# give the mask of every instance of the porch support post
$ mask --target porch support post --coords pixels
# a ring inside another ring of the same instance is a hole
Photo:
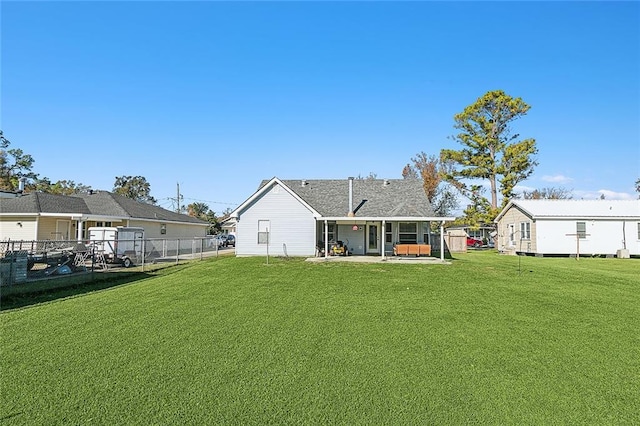
[[[381,235],[381,245],[380,243],[381,255],[383,261],[385,259],[385,255],[386,233],[386,220],[384,219],[382,220]]]
[[[441,261],[444,261],[444,225],[445,221],[441,221],[440,230],[440,246],[441,248],[440,253],[440,257]]]
[[[328,246],[329,248],[328,241],[328,222],[325,218],[324,223],[324,248],[325,258],[328,258]]]
[[[76,232],[77,242],[80,243],[82,242],[82,233],[84,221],[78,218],[76,228]]]

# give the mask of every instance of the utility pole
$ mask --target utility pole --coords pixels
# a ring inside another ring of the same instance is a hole
[[[177,183],[177,192],[176,203],[177,207],[176,210],[179,214],[180,212],[180,192],[179,183]]]
[[[176,212],[181,213],[181,208],[180,204],[181,198],[180,192],[179,183],[177,183],[177,191],[176,196],[175,198],[169,197],[166,199],[172,200],[170,201],[175,202],[175,208]]]

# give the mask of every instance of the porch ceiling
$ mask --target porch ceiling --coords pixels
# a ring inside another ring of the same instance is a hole
[[[430,216],[422,217],[367,217],[357,216],[359,217],[340,216],[336,217],[320,217],[316,220],[323,221],[328,221],[335,222],[339,224],[363,224],[367,222],[379,222],[383,221],[390,222],[407,222],[430,221],[454,221],[456,217],[434,217]]]

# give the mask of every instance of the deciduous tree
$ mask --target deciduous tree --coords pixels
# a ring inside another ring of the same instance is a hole
[[[449,186],[442,178],[449,170],[448,165],[435,156],[420,152],[403,168],[402,175],[404,179],[422,179],[424,192],[436,213],[442,216],[446,216],[450,215],[451,211],[458,207],[458,202],[454,189]]]
[[[188,204],[187,208],[187,212],[189,216],[196,217],[206,221],[210,224],[207,232],[209,235],[218,233],[221,229],[219,221],[215,214],[209,207],[206,203],[198,202]]]
[[[20,149],[10,149],[11,142],[5,138],[2,130],[0,130],[0,189],[14,191],[18,189],[20,179],[25,177],[28,181],[37,179],[37,174],[32,172],[31,170],[35,161],[31,155],[26,154]]]
[[[88,193],[91,189],[91,187],[80,183],[76,183],[71,180],[60,180],[54,183],[52,183],[47,177],[35,180],[33,184],[33,189],[40,192],[64,195],[71,195],[84,193]]]
[[[488,180],[490,185],[491,211],[498,212],[498,190],[502,196],[502,205],[506,204],[514,195],[514,188],[517,184],[530,176],[537,163],[534,157],[538,152],[534,138],[517,141],[520,135],[511,133],[510,123],[525,115],[531,107],[520,98],[513,98],[501,90],[488,92],[458,114],[454,115],[455,126],[460,132],[452,138],[464,147],[460,150],[442,149],[440,159],[453,165],[450,172],[445,175],[445,179],[471,198],[473,186],[467,185],[466,180]]]
[[[156,204],[157,200],[150,195],[150,185],[144,177],[140,176],[121,176],[115,178],[115,184],[114,182],[113,192],[135,200],[151,204]]]
[[[535,189],[532,191],[523,191],[521,195],[523,199],[572,199],[573,197],[570,190],[560,187],[545,187],[547,188]]]

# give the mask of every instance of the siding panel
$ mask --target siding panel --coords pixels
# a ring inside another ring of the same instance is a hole
[[[283,188],[276,184],[239,214],[237,228],[236,255],[241,256],[266,255],[267,249],[266,244],[258,244],[258,220],[270,220],[270,233],[269,254],[276,256],[284,255],[284,245],[286,245],[287,254],[291,256],[315,256],[315,220],[311,212]]]

